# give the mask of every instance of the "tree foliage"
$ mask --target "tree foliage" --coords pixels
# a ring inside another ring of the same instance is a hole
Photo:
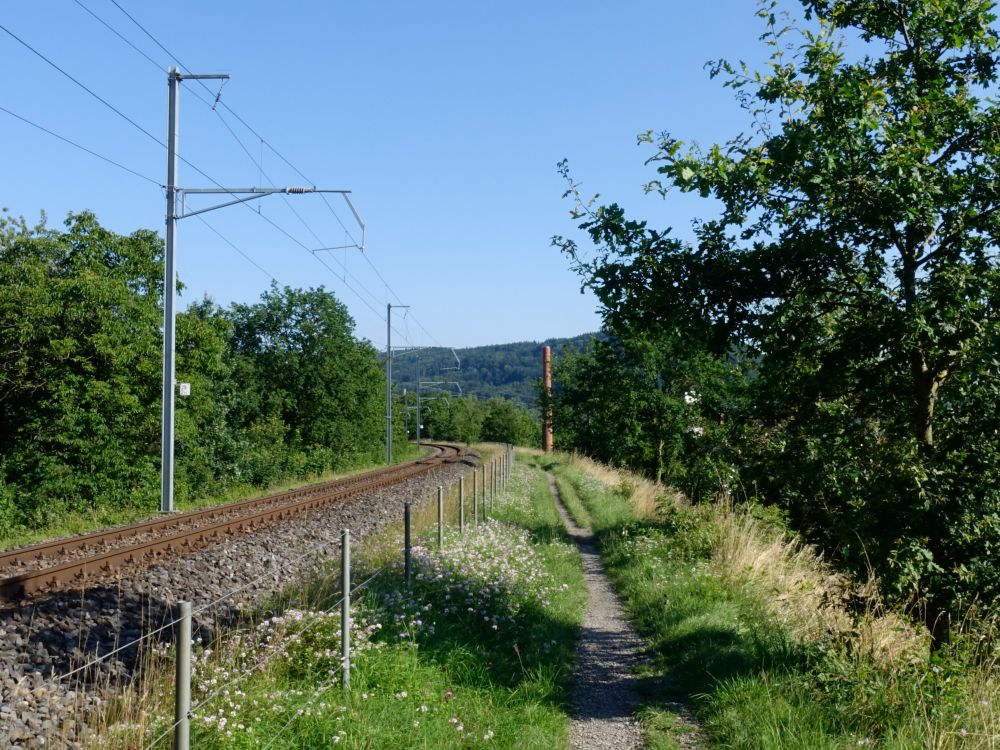
[[[353,339],[353,322],[343,304],[321,288],[310,290],[279,289],[276,285],[255,305],[234,304],[228,315],[232,328],[233,352],[238,361],[242,379],[256,387],[244,391],[245,402],[240,410],[241,429],[251,430],[270,421],[283,426],[282,441],[322,462],[325,468],[347,465],[373,456],[373,446],[384,445],[384,394],[375,386],[384,379],[374,347]]]
[[[393,383],[409,391],[416,390],[417,381],[425,379],[424,374],[439,373],[458,384],[463,394],[485,400],[497,397],[515,401],[530,409],[537,408],[537,394],[535,383],[541,371],[541,354],[543,346],[550,345],[554,355],[583,349],[591,338],[591,333],[571,338],[549,339],[543,342],[519,342],[454,349],[432,347],[394,354]]]
[[[104,230],[89,213],[69,217],[65,233],[4,219],[0,227],[0,352],[0,452],[6,483],[18,487],[17,520],[39,521],[52,505],[75,508],[90,507],[102,497],[135,498],[157,486],[155,457],[159,428],[155,409],[149,408],[158,398],[162,271],[162,247],[155,234],[142,231],[124,238]]]
[[[571,241],[557,240],[603,304],[606,328],[625,351],[652,345],[690,363],[715,362],[708,372],[728,371],[730,411],[710,413],[708,402],[700,403],[702,436],[732,463],[733,480],[786,506],[803,529],[858,567],[871,560],[896,594],[924,607],[936,635],[947,636],[947,610],[966,606],[977,596],[997,597],[998,572],[990,552],[1000,541],[1000,504],[993,460],[1000,448],[997,430],[981,412],[995,410],[998,368],[1000,196],[1000,109],[988,96],[1000,68],[992,3],[979,0],[803,0],[805,19],[800,26],[771,3],[761,8],[770,60],[762,73],[722,60],[709,66],[736,93],[748,116],[749,130],[707,150],[688,146],[668,133],[644,135],[659,175],[646,187],[665,196],[675,189],[711,198],[718,211],[694,224],[694,241],[686,242],[627,217],[621,207],[578,203],[577,213],[597,248],[587,259]],[[616,357],[620,365],[648,382],[647,369],[626,357]],[[689,466],[698,452],[687,451],[681,463]]]
[[[3,217],[0,227],[0,534],[14,526],[36,526],[67,510],[91,511],[128,506],[156,508],[159,485],[163,257],[160,237],[146,230],[122,237],[101,227],[92,213],[71,214],[62,231]],[[274,286],[255,304],[222,309],[207,299],[190,305],[177,319],[177,380],[192,383],[191,395],[176,401],[176,493],[178,498],[222,492],[235,485],[265,485],[281,478],[306,476],[380,459],[384,454],[384,376],[374,348],[354,338],[354,324],[343,305],[324,289],[280,289]]]
[[[524,409],[509,401],[499,398],[493,398],[486,402],[481,431],[481,439],[488,442],[505,443],[536,446],[540,444],[540,424]]]
[[[468,396],[454,397],[445,393],[422,401],[421,415],[422,435],[428,438],[468,443],[483,441],[528,446],[540,446],[541,436],[539,419],[517,402],[498,397],[483,400]]]
[[[145,230],[122,237],[102,227],[91,213],[72,214],[60,230],[3,217],[0,227],[0,535],[19,527],[36,527],[67,511],[94,513],[125,508],[156,508],[159,494],[163,263],[161,238]],[[302,290],[273,285],[256,303],[220,307],[208,299],[194,302],[177,316],[176,380],[191,383],[191,394],[176,401],[175,495],[179,501],[248,485],[259,486],[383,460],[385,448],[385,385],[383,363],[371,343],[354,338],[354,323],[344,305],[323,288]],[[425,403],[425,436],[467,442],[482,440],[528,444],[539,443],[538,421],[523,407],[505,399],[443,398]],[[400,445],[407,439],[406,419],[395,419],[393,440]],[[395,413],[405,414],[404,397],[394,393]]]

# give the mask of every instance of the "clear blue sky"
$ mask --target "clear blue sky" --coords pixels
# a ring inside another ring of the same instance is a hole
[[[207,294],[221,304],[255,301],[272,281],[295,287],[325,286],[346,303],[356,321],[358,335],[384,347],[386,302],[410,304],[412,316],[394,312],[394,344],[468,346],[576,335],[599,328],[595,299],[579,293],[579,281],[549,241],[552,234],[575,235],[555,163],[566,157],[582,189],[686,235],[699,203],[681,195],[662,200],[642,195],[641,186],[653,173],[644,163],[651,151],[636,145],[636,134],[651,128],[707,143],[735,135],[747,122],[728,92],[702,68],[716,57],[763,59],[755,3],[732,0],[689,2],[344,2],[116,1],[193,73],[230,73],[222,99],[278,152],[319,187],[348,188],[367,227],[367,262],[356,249],[323,253],[324,266],[306,248],[347,244],[352,240],[317,195],[288,198],[301,220],[279,196],[260,200],[258,209],[295,241],[246,208],[231,207],[206,215],[207,221],[246,255],[241,255],[194,217],[180,222],[178,268],[188,302]],[[14,0],[4,4],[1,23],[155,136],[165,141],[167,55],[109,0]],[[3,146],[0,204],[33,221],[43,209],[55,226],[71,211],[93,210],[104,225],[123,234],[141,227],[163,230],[164,202],[161,188],[89,156],[0,112],[0,142]],[[0,105],[155,180],[165,182],[164,149],[1,31],[0,58],[4,75]],[[226,187],[303,185],[305,181],[227,111],[214,112],[194,95],[210,98],[195,82],[185,82],[182,92],[180,154]],[[207,188],[210,182],[182,163],[180,185]],[[87,8],[154,59],[155,66],[104,27]],[[340,220],[359,238],[350,213],[338,199],[331,199]]]

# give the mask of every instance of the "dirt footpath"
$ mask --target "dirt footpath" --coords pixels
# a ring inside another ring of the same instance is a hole
[[[644,747],[643,732],[635,715],[641,704],[636,669],[644,659],[645,643],[625,617],[624,609],[608,578],[592,532],[576,525],[562,504],[553,476],[547,473],[551,491],[565,527],[577,545],[582,558],[588,597],[577,656],[577,663],[571,698],[573,720],[570,730],[571,747],[577,750],[637,750]],[[680,715],[679,725],[692,728],[677,737],[679,747],[688,750],[701,748],[691,716]]]

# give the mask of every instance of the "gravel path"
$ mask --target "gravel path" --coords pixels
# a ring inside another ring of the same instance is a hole
[[[577,656],[577,666],[571,698],[573,719],[570,730],[570,745],[576,750],[637,750],[644,746],[642,729],[635,715],[641,704],[636,671],[644,660],[645,643],[625,617],[624,609],[606,574],[601,556],[592,532],[575,524],[562,502],[553,476],[546,471],[552,494],[564,525],[580,551],[588,597]],[[682,750],[698,750],[701,746],[696,725],[689,711],[682,705],[671,702],[668,706],[675,714],[679,732],[675,737]]]
[[[144,649],[134,646],[115,651],[171,619],[177,601],[186,600],[206,609],[195,618],[194,633],[208,643],[217,632],[289,585],[339,559],[340,529],[350,528],[355,543],[389,525],[401,523],[404,501],[429,502],[438,484],[447,485],[471,469],[471,459],[433,470],[430,474],[360,496],[347,503],[322,509],[252,534],[241,534],[184,557],[168,558],[151,568],[120,573],[115,579],[80,590],[59,591],[0,606],[0,748],[79,748],[92,736],[87,720],[107,699],[106,684],[127,689]],[[77,674],[73,669],[98,655],[111,655],[90,671]],[[172,638],[169,628],[145,645]]]

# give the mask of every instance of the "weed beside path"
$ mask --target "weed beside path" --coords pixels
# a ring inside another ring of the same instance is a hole
[[[958,638],[953,651],[928,659],[925,638],[902,618],[881,610],[850,614],[842,604],[845,582],[825,568],[808,550],[790,541],[774,518],[735,515],[722,507],[691,507],[664,497],[657,512],[648,512],[649,496],[636,501],[635,494],[650,491],[635,480],[599,468],[603,482],[582,470],[579,462],[564,456],[551,464],[573,515],[585,514],[591,520],[610,574],[641,632],[651,641],[654,654],[643,716],[650,748],[676,748],[677,730],[668,705],[674,689],[691,699],[711,747],[814,750],[856,748],[960,750],[1000,748],[1000,714],[997,710],[996,662],[973,643]]]

